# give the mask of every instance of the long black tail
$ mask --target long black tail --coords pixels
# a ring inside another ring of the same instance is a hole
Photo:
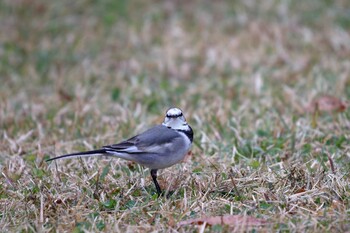
[[[88,151],[69,154],[64,155],[51,158],[45,161],[47,162],[59,159],[67,158],[71,158],[92,156],[96,156],[106,154],[106,150],[104,149],[99,149],[97,150]]]

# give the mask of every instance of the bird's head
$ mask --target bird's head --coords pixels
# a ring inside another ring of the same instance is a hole
[[[167,127],[170,128],[177,130],[188,130],[189,127],[184,116],[182,112],[179,108],[171,108],[167,110],[165,118],[163,123],[162,124]]]

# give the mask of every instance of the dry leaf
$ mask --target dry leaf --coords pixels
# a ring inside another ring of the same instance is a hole
[[[339,99],[333,96],[327,95],[323,95],[316,98],[306,107],[306,111],[311,112],[321,111],[326,112],[340,112],[344,111],[347,107],[346,104]]]
[[[266,224],[267,222],[266,220],[260,219],[254,217],[241,215],[225,215],[223,216],[215,216],[199,218],[195,219],[191,219],[179,222],[178,224],[179,228],[181,226],[187,225],[194,224],[200,225],[205,223],[208,225],[218,225],[216,224],[234,226],[234,225],[255,226],[260,226]]]
[[[299,189],[294,192],[295,194],[299,193],[303,193],[306,192],[306,189],[303,187]]]
[[[74,98],[72,95],[68,94],[65,90],[60,88],[58,91],[58,95],[61,100],[69,102],[73,100]]]

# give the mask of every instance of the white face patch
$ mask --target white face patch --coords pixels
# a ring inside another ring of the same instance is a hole
[[[164,120],[163,125],[176,130],[188,130],[189,128],[189,127],[184,116],[183,115],[182,111],[178,108],[170,108],[166,113],[165,119]]]

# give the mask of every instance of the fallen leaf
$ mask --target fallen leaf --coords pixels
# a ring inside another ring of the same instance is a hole
[[[298,193],[302,193],[306,192],[306,189],[303,187],[299,189],[294,192],[295,194]]]
[[[321,111],[322,112],[340,112],[345,111],[346,107],[347,108],[346,104],[336,97],[328,95],[323,95],[316,98],[306,107],[306,111],[311,112]]]
[[[253,217],[249,216],[239,215],[225,215],[223,216],[212,216],[193,219],[191,219],[179,222],[178,225],[180,227],[186,225],[194,224],[201,225],[205,223],[207,224],[205,225],[216,225],[218,224],[223,225],[227,225],[231,226],[235,225],[254,226],[260,226],[266,224],[267,222],[266,220]]]
[[[60,88],[58,91],[58,95],[61,100],[69,102],[73,100],[74,98],[74,96],[69,94],[63,89]]]

